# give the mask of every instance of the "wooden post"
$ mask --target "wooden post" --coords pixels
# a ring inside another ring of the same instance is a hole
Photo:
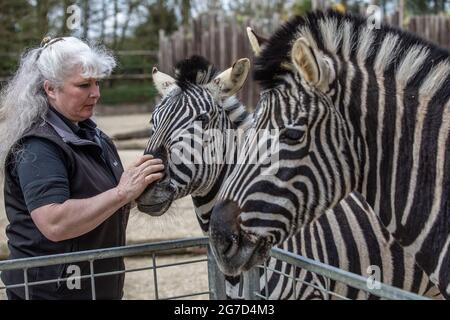
[[[159,68],[161,68],[164,63],[165,55],[164,56],[165,50],[165,34],[164,30],[160,29],[159,32],[159,45],[158,60]]]
[[[399,14],[399,27],[402,28],[403,28],[404,18],[404,0],[399,0],[399,6],[398,10]]]
[[[323,0],[312,0],[312,9],[315,10],[324,10],[326,8],[325,1]]]
[[[238,55],[238,46],[239,48],[238,39],[238,33],[237,22],[235,18],[236,17],[232,17],[231,24],[231,30],[232,36],[231,34],[232,43],[231,47],[232,49],[231,56],[231,60],[236,60]]]
[[[219,49],[220,60],[217,62],[212,62],[215,63],[219,63],[219,67],[222,69],[226,68],[226,62],[225,58],[230,49],[226,44],[228,42],[229,44],[229,39],[226,38],[225,32],[226,24],[224,15],[221,13],[218,20],[219,26],[219,36],[220,46],[219,44],[220,51]]]
[[[209,29],[210,33],[209,44],[209,54],[206,58],[214,63],[218,62],[216,55],[216,16],[215,14],[211,14],[209,18]]]

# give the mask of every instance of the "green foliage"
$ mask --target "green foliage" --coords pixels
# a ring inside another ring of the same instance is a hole
[[[258,19],[262,19],[273,16],[276,12],[282,16],[287,15],[287,5],[285,0],[261,0],[257,1],[241,0],[235,0],[228,2],[228,8],[233,14],[236,17],[238,22],[243,20],[247,17],[251,16],[250,17]]]
[[[126,83],[122,82],[114,86],[110,87],[105,84],[101,84],[101,97],[99,103],[106,105],[131,104],[148,103],[152,102],[155,98],[157,94],[156,88],[154,86],[151,81],[143,82],[129,81]]]
[[[18,61],[18,57],[10,54],[11,53],[22,51],[23,48],[36,43],[37,37],[32,23],[34,20],[32,7],[27,0],[19,0],[17,1],[0,1],[0,75],[10,75],[17,67]]]
[[[449,1],[441,0],[405,0],[405,7],[407,12],[411,15],[430,14],[435,14],[440,12],[445,11],[445,3]]]
[[[292,8],[292,10],[293,14],[298,15],[303,15],[308,12],[312,10],[312,1],[310,0],[296,0],[293,5]]]
[[[139,39],[138,43],[145,49],[149,50],[158,48],[159,30],[161,29],[170,34],[178,28],[177,18],[173,6],[172,8],[167,5],[166,1],[159,0],[154,3],[146,7],[148,15],[147,20],[136,28],[134,34],[136,39]]]
[[[114,50],[144,50],[157,51],[159,43],[159,30],[164,30],[167,35],[178,29],[180,24],[187,24],[194,13],[198,15],[205,11],[223,11],[235,16],[238,23],[242,23],[249,16],[256,19],[270,18],[277,12],[283,20],[295,14],[302,15],[311,10],[313,0],[207,0],[57,0],[0,0],[0,78],[13,74],[17,67],[19,58],[16,54],[24,52],[28,48],[37,46],[45,34],[60,35],[76,34],[76,36],[89,35],[90,40],[99,40]],[[102,101],[107,104],[147,102],[154,98],[155,92],[151,82],[120,80],[106,82],[103,91]],[[115,74],[150,74],[152,68],[157,62],[155,57],[140,55],[118,55],[119,65]],[[405,0],[406,15],[421,14],[430,14],[444,11],[450,4],[450,0]],[[340,3],[345,5],[348,11],[359,12],[361,6],[373,3],[392,10],[397,6],[398,0],[330,0],[332,4]],[[74,32],[67,29],[65,22],[69,15],[66,11],[67,7],[73,3],[85,9],[82,13],[82,25],[80,30]]]

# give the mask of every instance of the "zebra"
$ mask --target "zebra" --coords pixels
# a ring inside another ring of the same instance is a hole
[[[450,138],[450,60],[449,52],[406,32],[384,25],[375,30],[365,18],[336,12],[313,12],[304,17],[294,17],[278,29],[263,46],[255,65],[254,77],[262,87],[252,134],[247,135],[245,146],[256,142],[258,131],[274,130],[279,133],[271,141],[269,135],[259,144],[270,143],[278,146],[279,150],[265,156],[276,156],[271,164],[249,163],[253,156],[248,152],[242,152],[238,165],[226,180],[210,220],[210,238],[212,249],[221,268],[225,273],[236,274],[249,262],[253,264],[263,260],[272,246],[280,243],[354,191],[359,192],[367,201],[392,236],[416,261],[447,299],[450,295]]]
[[[349,196],[342,200],[332,209],[328,210],[316,220],[308,224],[292,237],[284,241],[276,247],[361,275],[366,276],[373,270],[379,266],[380,282],[435,299],[443,299],[438,289],[431,282],[420,267],[415,262],[413,257],[405,253],[403,249],[387,231],[360,194],[353,191]],[[303,300],[317,299],[322,300],[346,298],[347,299],[380,299],[376,296],[369,295],[365,292],[290,265],[271,258],[266,264],[272,269],[288,274],[291,278],[269,277],[268,294],[270,299],[276,298],[283,299],[287,298]],[[238,286],[228,288],[229,295],[234,296],[238,294]],[[261,295],[265,295],[264,278],[261,273],[260,283]],[[305,285],[303,283],[315,283],[316,287]],[[299,279],[299,282],[293,282],[292,278]],[[328,294],[327,287],[332,294]]]
[[[169,188],[169,192],[176,190],[174,195],[169,197],[163,195],[163,199],[174,200],[186,195],[191,195],[201,229],[207,235],[209,227],[209,218],[221,185],[232,168],[215,161],[208,165],[204,162],[200,162],[188,172],[182,163],[175,164],[168,155],[162,155],[162,146],[167,150],[178,149],[177,144],[184,142],[178,139],[186,132],[194,132],[199,113],[211,120],[207,125],[202,122],[202,126],[224,132],[229,129],[239,129],[246,131],[253,121],[253,115],[248,113],[243,105],[234,97],[225,96],[223,102],[207,92],[211,90],[209,85],[215,77],[215,68],[204,58],[195,56],[177,64],[175,73],[178,81],[154,69],[154,81],[163,97],[161,103],[156,106],[152,119],[152,132],[145,153],[156,154],[165,158],[170,171],[167,175],[168,182],[161,182],[162,188]],[[337,220],[339,214],[355,220],[359,216],[369,216],[359,212],[369,210],[362,200],[353,195],[345,199],[335,209],[315,223],[311,230],[288,239],[280,247],[304,255],[361,274],[369,267],[369,259],[363,259],[361,252],[356,251],[356,241],[351,242],[348,250],[343,251],[346,246],[339,247],[328,244],[331,240],[326,236],[318,241],[313,246],[309,245],[312,233],[315,228],[325,229],[328,225],[329,230],[338,237],[343,238],[342,233],[336,223],[329,223]],[[402,251],[382,229],[376,218],[363,220],[364,229],[369,231],[367,244],[377,249],[378,256],[372,260],[381,266],[383,282],[401,287],[420,294],[435,295],[426,276],[416,267],[405,270],[403,266],[414,265],[410,257],[404,255]],[[289,279],[285,279],[276,272],[268,271],[268,299],[325,299],[326,295],[321,291]],[[270,269],[282,271],[303,281],[315,281],[321,287],[325,287],[326,279],[316,277],[312,274],[271,258],[267,263]],[[150,196],[142,196],[138,201],[139,208],[152,215],[162,215],[170,205],[161,205],[161,186],[153,185],[158,192]],[[331,281],[330,289],[345,297],[354,298],[365,298],[365,293]],[[241,298],[239,291],[239,277],[226,277],[226,288],[227,296],[233,299]],[[237,154],[238,144],[226,143],[218,153],[229,154]],[[260,282],[261,294],[266,294],[265,281],[266,277],[261,273]],[[353,265],[348,262],[354,254],[362,261]],[[161,90],[169,86],[168,83],[177,83],[172,92]],[[392,267],[392,259],[403,260],[396,269]],[[170,135],[172,128],[184,128]],[[201,105],[202,113],[196,110]],[[406,273],[411,277],[402,277]]]
[[[150,185],[136,201],[139,211],[155,216],[164,214],[175,199],[191,194],[202,231],[207,233],[209,226],[209,215],[214,204],[214,199],[222,182],[232,167],[226,161],[216,162],[208,166],[202,157],[217,158],[225,154],[224,141],[218,141],[215,136],[198,138],[199,134],[218,128],[224,131],[238,127],[243,129],[252,122],[252,116],[245,111],[245,107],[234,98],[234,94],[240,90],[247,77],[250,66],[249,59],[240,59],[230,68],[219,74],[213,65],[201,56],[195,56],[177,63],[175,70],[175,79],[155,68],[153,70],[153,80],[159,92],[163,98],[153,111],[151,122],[151,136],[146,147],[145,152],[163,160],[166,165],[165,177],[158,182]],[[200,149],[199,153],[189,152],[192,143],[194,152]]]

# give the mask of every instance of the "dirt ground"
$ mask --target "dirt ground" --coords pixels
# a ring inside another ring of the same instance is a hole
[[[132,210],[127,230],[127,243],[132,244],[203,236],[196,220],[190,197],[186,197],[175,202],[166,214],[160,217],[150,217],[134,209]],[[173,267],[158,269],[158,284],[159,298],[165,298],[197,292],[208,291],[208,286],[206,262]],[[99,127],[109,135],[143,129],[149,127],[150,113],[124,116],[100,116],[95,119]],[[124,299],[154,299],[155,295],[153,283],[153,270],[127,273],[126,278]],[[4,231],[8,221],[4,212],[3,191],[0,196],[0,258],[7,255],[6,237]],[[163,256],[158,259],[158,264],[173,263],[177,261],[195,260],[204,257],[204,255],[191,255],[179,255]],[[152,266],[150,257],[131,257],[126,259],[126,269]],[[143,153],[142,149],[118,150],[125,167]],[[5,299],[4,292],[0,291],[0,300]],[[207,294],[195,298],[200,299],[208,299]]]

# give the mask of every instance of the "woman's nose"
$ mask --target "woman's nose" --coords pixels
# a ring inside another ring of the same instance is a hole
[[[90,97],[95,98],[99,98],[100,96],[100,89],[98,85],[97,84],[93,84],[95,85],[91,86],[91,90]]]

